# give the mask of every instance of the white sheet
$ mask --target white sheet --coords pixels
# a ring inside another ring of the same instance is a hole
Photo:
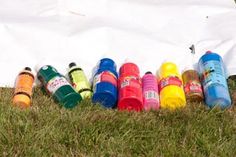
[[[61,73],[66,74],[68,65],[72,61],[77,62],[85,71],[89,78],[91,75],[91,71],[101,57],[110,57],[114,59],[119,67],[125,60],[129,60],[138,64],[142,74],[147,71],[156,72],[163,61],[168,60],[175,62],[179,67],[181,71],[193,61],[197,62],[200,56],[209,50],[219,53],[223,58],[226,65],[228,74],[236,74],[236,6],[233,0],[127,0],[23,0],[0,0],[0,71],[1,73],[0,86],[13,86],[17,74],[23,67],[28,66],[34,68],[38,63],[42,62],[50,64],[56,67]],[[189,48],[193,43],[196,49],[196,53],[193,60]]]

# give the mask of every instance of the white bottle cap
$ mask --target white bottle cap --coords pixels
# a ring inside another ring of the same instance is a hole
[[[132,62],[130,58],[126,58],[124,61],[124,63],[133,63],[133,60]]]
[[[45,59],[42,59],[42,60],[37,63],[39,64],[36,64],[36,66],[34,68],[36,72],[37,73],[43,66],[47,65],[51,65],[49,60]]]

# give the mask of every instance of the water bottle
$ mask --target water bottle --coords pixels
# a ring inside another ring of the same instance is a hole
[[[142,86],[141,79],[139,69],[137,65],[133,63],[125,63],[120,67],[119,74],[120,75],[119,78],[118,85],[119,91],[118,108],[119,110],[136,111],[140,111],[143,109],[143,105]]]
[[[205,97],[205,101],[208,107],[213,108],[213,107],[218,106],[223,109],[231,106],[231,100],[227,83],[226,78],[224,66],[221,56],[217,54],[210,51],[208,51],[201,57],[198,64],[199,67],[199,71],[203,87]]]
[[[159,98],[158,83],[156,76],[154,75],[150,72],[146,72],[142,79],[143,98],[143,102],[144,110],[148,111],[152,109],[153,110],[158,110],[160,106]]]
[[[160,96],[161,108],[164,108],[172,110],[179,108],[185,107],[186,105],[186,101],[185,94],[183,88],[183,83],[180,76],[179,71],[176,65],[177,64],[175,64],[171,62],[166,62],[162,64],[159,71],[159,88]]]
[[[203,101],[204,98],[203,93],[202,86],[200,81],[198,72],[196,70],[192,69],[188,69],[183,72],[182,77],[184,86],[184,90],[186,97],[187,100],[191,102],[199,102]]]
[[[93,103],[99,103],[103,105],[104,107],[109,108],[114,108],[116,107],[117,99],[117,94],[118,96],[117,89],[117,79],[118,75],[116,71],[116,66],[115,62],[111,59],[107,58],[102,58],[104,59],[101,59],[98,65],[96,71],[95,69],[95,74],[93,78],[93,89],[94,93],[92,99]]]
[[[73,62],[69,64],[69,69],[70,67],[68,75],[72,84],[72,85],[77,92],[81,95],[83,99],[90,98],[92,97],[92,92],[90,84],[83,70],[74,63]]]
[[[22,108],[26,108],[30,107],[31,103],[33,87],[34,80],[34,76],[32,72],[31,73],[31,68],[27,67],[25,67],[24,70],[19,73],[16,80],[15,84],[13,100],[13,104]]]
[[[44,88],[45,90],[46,88],[47,93],[53,96],[54,99],[60,104],[66,108],[72,108],[76,106],[82,99],[82,98],[74,89],[66,79],[63,75],[62,75],[53,67],[49,65],[46,65],[38,69],[37,76],[37,77],[42,84]]]

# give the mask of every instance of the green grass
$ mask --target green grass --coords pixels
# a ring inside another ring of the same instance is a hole
[[[103,108],[98,105],[92,105],[90,101],[85,101],[72,110],[68,110],[61,108],[53,102],[51,98],[44,95],[37,88],[34,94],[32,108],[27,110],[23,110],[13,107],[11,103],[12,89],[1,88],[0,93],[0,156],[31,156],[35,157],[48,156],[122,156],[126,157],[133,156],[165,156],[188,157],[195,156],[200,157],[213,156],[211,157],[220,156],[231,157],[236,156],[236,109],[232,108],[229,110],[222,111],[217,109],[209,110],[202,104],[190,104],[184,109],[173,112],[161,110],[157,112],[146,112],[136,113],[120,112],[116,110],[108,110]],[[231,82],[230,88],[235,89],[235,83]]]

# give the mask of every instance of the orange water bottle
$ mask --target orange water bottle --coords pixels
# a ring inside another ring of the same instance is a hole
[[[165,108],[168,109],[173,110],[177,108],[185,107],[186,106],[186,102],[185,93],[184,93],[182,80],[178,69],[176,65],[177,64],[175,64],[171,62],[166,62],[162,64],[159,70],[159,88],[160,96],[161,108]]]
[[[14,95],[13,100],[13,104],[22,108],[26,108],[30,106],[31,102],[32,93],[34,80],[34,76],[29,67],[26,67],[24,70],[19,73],[15,83]]]

